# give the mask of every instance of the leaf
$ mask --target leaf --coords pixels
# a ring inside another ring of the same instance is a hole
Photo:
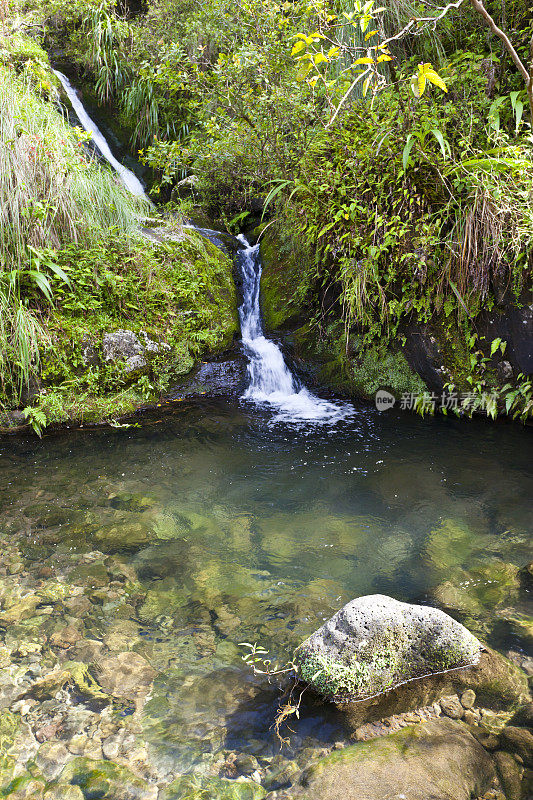
[[[449,278],[448,279],[449,283],[460,304],[469,318],[472,318],[454,282]]]
[[[419,97],[423,95],[426,87],[426,77],[424,72],[420,71],[418,74],[417,78]]]
[[[372,30],[374,31],[370,31],[365,34],[365,41],[366,41],[373,37],[374,35],[378,34],[378,31],[376,30]]]
[[[362,87],[363,93],[363,97],[366,97],[370,84],[372,80],[372,75],[369,75],[367,79],[364,82]]]
[[[384,54],[377,58],[377,63],[380,63],[388,61],[392,61],[393,59],[391,56]]]
[[[311,62],[302,61],[299,68],[296,76],[297,80],[301,82],[306,79],[313,66]]]
[[[446,142],[442,133],[440,130],[435,128],[430,132],[433,134],[440,146],[444,161],[447,157],[447,151],[446,147],[450,148],[448,142]]]
[[[52,301],[53,297],[49,281],[42,273],[36,270],[29,269],[24,273],[29,276],[41,290],[48,300]]]
[[[519,132],[520,125],[523,117],[524,105],[521,100],[517,100],[515,107],[515,118],[516,122],[515,129],[515,133]]]
[[[444,80],[440,77],[438,73],[432,69],[423,71],[424,77],[428,80],[433,84],[440,88],[447,93],[448,89]]]
[[[496,351],[500,348],[501,341],[502,341],[500,337],[499,337],[497,338],[496,338],[492,341],[490,354],[491,356],[492,357]]]
[[[291,56],[295,55],[303,50],[305,50],[307,45],[305,41],[301,40],[297,41],[293,47],[291,52]]]
[[[314,62],[317,66],[322,63],[324,62],[328,62],[328,58],[322,53],[316,53],[314,57]]]
[[[413,74],[410,80],[410,87],[415,97],[418,98],[420,97],[420,93],[418,85],[418,79],[417,74]]]
[[[374,63],[374,62],[373,58],[369,57],[362,57],[357,59],[353,62],[352,67],[361,64],[370,65]]]
[[[59,278],[65,283],[71,286],[71,282],[68,276],[61,267],[54,262],[50,261],[46,261],[46,266]]]
[[[408,165],[409,157],[413,147],[415,140],[413,134],[409,134],[407,138],[405,146],[403,152],[402,159],[403,169],[406,170]]]

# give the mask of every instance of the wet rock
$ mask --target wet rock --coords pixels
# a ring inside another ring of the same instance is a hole
[[[513,726],[507,726],[501,731],[500,742],[502,749],[520,756],[523,762],[526,766],[533,767],[533,733],[526,728],[522,728]]]
[[[51,646],[63,649],[68,649],[78,641],[81,639],[81,635],[77,629],[73,626],[65,626],[67,627],[62,627],[55,631],[50,637],[49,642]]]
[[[494,754],[494,760],[500,780],[505,793],[506,800],[521,800],[522,794],[522,780],[523,770],[510,753],[499,751]]]
[[[200,365],[196,373],[177,388],[176,392],[179,397],[193,397],[199,395],[206,395],[210,397],[240,395],[244,384],[246,372],[246,360],[241,356],[228,360],[213,362],[205,362]]]
[[[75,786],[61,782],[60,782],[47,789],[43,796],[43,800],[84,800],[84,796],[81,790],[78,786]]]
[[[452,719],[460,719],[463,715],[464,709],[458,696],[456,695],[452,695],[441,698],[440,703],[441,708],[444,715]]]
[[[30,777],[23,776],[15,780],[9,788],[9,792],[2,796],[9,800],[43,800],[43,795],[45,787],[44,783]]]
[[[262,800],[266,795],[265,789],[256,783],[251,781],[226,780],[222,778],[204,778],[200,779],[194,776],[181,776],[160,792],[159,800],[195,800],[199,797],[214,798],[218,800]]]
[[[108,761],[98,760],[82,757],[76,757],[64,769],[61,775],[61,781],[76,785],[81,789],[85,798],[112,798],[112,800],[156,800],[158,793],[157,787],[150,784],[137,776],[126,767]]]
[[[489,789],[495,776],[495,769],[490,757],[461,722],[443,718],[407,728],[400,732],[368,742],[357,744],[334,752],[305,771],[301,779],[301,786],[280,794],[279,798],[314,800],[379,800],[402,797],[406,800],[469,800],[482,794]]]
[[[438,609],[402,603],[383,595],[370,595],[353,600],[340,610],[297,649],[295,656],[302,678],[323,696],[339,700],[354,700],[388,690],[391,686],[428,674],[478,663],[482,645],[467,629]]]
[[[98,659],[101,655],[104,645],[103,641],[82,638],[69,649],[69,656],[74,660],[89,663]]]
[[[138,624],[132,620],[124,619],[118,619],[112,622],[106,635],[104,638],[104,642],[107,648],[112,651],[123,651],[129,648],[133,648],[141,639],[139,632],[140,628]]]
[[[123,652],[115,656],[100,659],[93,667],[98,681],[103,688],[113,696],[131,699],[138,699],[147,695],[151,687],[156,672],[143,657],[134,652]]]
[[[479,711],[470,709],[466,709],[463,716],[463,720],[469,725],[474,725],[478,723],[481,719],[481,715]]]
[[[94,759],[102,759],[102,747],[99,741],[94,739],[89,738],[86,734],[80,733],[71,739],[68,744],[68,749],[70,753],[74,755],[85,756]]]
[[[148,543],[150,539],[150,529],[145,525],[139,522],[124,523],[113,525],[108,525],[98,528],[93,532],[92,537],[95,544],[105,553],[132,552],[138,550]]]
[[[466,691],[461,694],[460,700],[461,704],[464,709],[471,709],[474,705],[476,698],[475,692],[471,689],[467,689]]]
[[[521,707],[511,719],[511,724],[518,727],[524,727],[533,729],[533,701],[529,701],[528,703]]]
[[[36,762],[45,777],[50,780],[56,778],[61,772],[67,762],[71,757],[64,743],[57,741],[52,742],[47,742],[41,745],[36,757]]]

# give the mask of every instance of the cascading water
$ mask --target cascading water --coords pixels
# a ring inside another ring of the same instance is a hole
[[[107,160],[116,171],[127,189],[134,195],[141,197],[150,202],[145,193],[143,185],[134,173],[116,159],[113,155],[105,138],[94,121],[90,118],[78,96],[76,91],[64,74],[56,70],[52,70],[60,81],[79,120],[82,126],[91,136],[94,143],[103,157]]]
[[[306,389],[290,371],[278,346],[263,335],[259,301],[261,270],[258,245],[252,247],[243,236],[238,236],[242,246],[237,255],[243,278],[243,302],[239,310],[242,340],[249,358],[248,372],[249,384],[242,398],[260,404],[267,404],[277,411],[274,422],[311,422],[332,424],[353,415],[355,409],[349,404],[332,403],[317,397]],[[54,69],[54,74],[58,77],[82,126],[91,136],[96,146],[102,155],[118,173],[126,188],[133,194],[149,201],[142,184],[135,174],[114,157],[105,138],[94,121],[90,118],[76,92],[65,75]],[[200,230],[205,235],[216,235],[216,231]]]
[[[243,246],[237,256],[243,279],[243,302],[239,310],[242,340],[250,360],[248,367],[249,384],[242,398],[261,404],[268,404],[278,411],[273,421],[293,422],[306,421],[333,423],[352,415],[353,407],[347,404],[335,404],[317,397],[306,389],[289,370],[280,349],[275,343],[264,336],[261,319],[259,298],[260,292],[261,264],[259,256],[259,245],[251,246],[242,234],[238,238]]]

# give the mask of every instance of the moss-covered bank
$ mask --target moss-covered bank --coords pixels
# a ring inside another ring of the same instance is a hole
[[[473,319],[437,313],[427,322],[418,320],[416,312],[406,315],[396,335],[369,338],[364,324],[353,318],[346,324],[340,302],[340,286],[333,280],[317,286],[312,255],[288,233],[273,225],[267,228],[261,238],[262,279],[261,284],[261,304],[266,328],[270,331],[280,330],[295,358],[315,381],[350,396],[372,399],[379,388],[387,388],[399,399],[404,395],[430,399],[444,392],[477,396],[481,390],[498,395],[500,402],[520,385],[525,386],[531,370],[531,342],[533,338],[533,313],[531,309],[531,290],[528,283],[519,299],[509,291],[497,305],[486,304]]]
[[[1,80],[3,119],[0,143],[5,157],[1,185],[4,220],[0,253],[0,292],[4,320],[0,328],[3,355],[0,361],[0,425],[6,428],[31,423],[37,431],[52,423],[114,420],[157,398],[188,375],[200,360],[212,357],[229,348],[238,329],[237,298],[229,256],[196,232],[183,227],[178,218],[162,218],[144,202],[130,196],[112,172],[84,150],[84,132],[70,127],[57,105],[61,94],[45,53],[35,42],[19,34],[8,39],[2,53]],[[157,218],[158,235],[140,227],[147,214]]]

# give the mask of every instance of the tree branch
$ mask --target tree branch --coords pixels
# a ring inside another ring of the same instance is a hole
[[[470,0],[473,6],[484,18],[492,32],[501,39],[504,44],[516,67],[517,67],[527,84],[529,84],[530,78],[528,71],[505,32],[498,27],[494,20],[485,8],[483,4],[482,0]]]

